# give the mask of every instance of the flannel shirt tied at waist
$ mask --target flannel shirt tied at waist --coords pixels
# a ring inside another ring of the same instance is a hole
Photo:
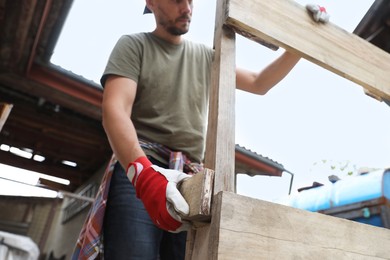
[[[91,208],[87,216],[80,233],[72,256],[72,260],[82,260],[103,259],[103,244],[102,242],[103,236],[102,232],[103,228],[103,223],[109,189],[110,185],[111,177],[113,173],[115,165],[118,161],[114,154],[113,154],[104,174],[102,181],[95,199]],[[173,151],[163,145],[142,140],[138,140],[142,148],[147,151],[151,151],[164,158],[169,158],[169,168],[181,171],[190,174],[195,174],[203,169],[203,165],[198,163],[193,163],[181,152],[177,151]]]

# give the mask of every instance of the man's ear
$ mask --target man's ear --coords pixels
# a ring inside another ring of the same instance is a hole
[[[155,7],[155,1],[153,0],[146,0],[146,4],[149,9],[149,10],[153,12],[153,11]]]

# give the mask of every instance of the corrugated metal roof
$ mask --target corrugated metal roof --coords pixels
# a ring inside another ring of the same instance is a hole
[[[283,165],[269,158],[259,154],[237,144],[236,145],[235,150],[253,159],[257,160],[257,161],[268,165],[277,169],[281,171],[286,171],[286,170]]]

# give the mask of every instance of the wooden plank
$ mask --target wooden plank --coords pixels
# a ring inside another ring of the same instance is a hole
[[[215,260],[219,259],[218,252],[219,245],[220,211],[222,200],[214,195],[213,200],[212,214],[211,223],[202,226],[198,226],[195,230],[188,231],[187,241],[186,256],[185,260]]]
[[[206,142],[205,167],[215,171],[214,188],[214,194],[220,191],[234,191],[234,170],[235,148],[235,91],[236,87],[235,72],[235,33],[230,29],[222,26],[225,5],[223,0],[218,0],[217,4],[216,27],[214,40],[215,52],[211,78],[212,82],[210,93],[210,99],[207,138]]]
[[[11,111],[13,106],[12,104],[4,103],[0,103],[0,133]]]
[[[292,52],[298,53],[303,57],[331,71],[364,87],[372,95],[390,100],[390,78],[388,74],[390,70],[390,54],[384,51],[359,37],[346,31],[331,23],[324,24],[314,22],[304,7],[291,0],[276,1],[258,0],[226,0],[229,4],[226,24],[234,28],[238,31],[243,31],[262,39],[267,42],[280,46]]]
[[[206,221],[210,221],[211,217],[211,204],[213,193],[213,185],[214,171],[207,168],[181,183],[178,188],[180,192],[188,203],[190,207],[190,211],[188,216],[182,216],[183,219],[192,221],[193,222],[199,221],[203,222]]]
[[[215,198],[217,208],[212,209],[219,213],[218,254],[218,259],[330,259],[389,259],[390,255],[389,247],[390,243],[390,230],[334,217],[293,208],[247,197],[228,192],[220,192]]]
[[[214,194],[222,190],[229,191],[234,191],[235,187],[234,161],[235,157],[235,60],[235,33],[229,28],[223,27],[224,17],[226,6],[224,0],[217,0],[214,42],[215,53],[214,58],[211,76],[212,83],[210,93],[210,97],[208,127],[206,143],[205,164],[206,168],[213,169],[215,173],[214,180]],[[218,244],[215,233],[219,229],[218,219],[214,214],[214,202],[212,202],[212,214],[211,223],[189,231],[187,235],[186,260],[199,259],[216,259],[216,251]]]
[[[270,48],[270,49],[275,51],[279,49],[279,46],[277,46],[273,44],[267,42],[260,38],[245,31],[243,31],[236,27],[235,29],[234,27],[234,31],[239,34],[245,37],[246,38],[258,43],[265,46],[265,47]]]

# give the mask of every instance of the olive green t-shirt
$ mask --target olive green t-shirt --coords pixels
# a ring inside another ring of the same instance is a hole
[[[173,150],[183,152],[196,162],[202,162],[204,154],[205,138],[208,107],[211,65],[213,56],[213,50],[205,45],[195,43],[185,40],[179,45],[169,43],[150,33],[140,33],[121,37],[112,51],[101,81],[103,87],[107,76],[113,74],[129,78],[137,82],[137,91],[131,117],[139,137],[162,144]]]

